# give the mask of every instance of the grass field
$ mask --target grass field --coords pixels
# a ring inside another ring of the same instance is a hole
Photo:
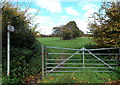
[[[85,46],[86,45],[91,44],[95,44],[90,36],[89,38],[87,37],[83,37],[71,40],[60,40],[60,38],[53,37],[55,38],[38,38],[39,41],[44,45],[49,46],[58,47],[71,48],[81,48]]]
[[[113,73],[96,73],[91,71],[93,70],[87,69],[85,70],[81,73],[70,73],[66,74],[68,73],[63,73],[63,75],[58,75],[60,76],[56,75],[58,76],[54,75],[50,76],[51,75],[45,75],[44,79],[41,81],[39,82],[46,83],[103,83],[112,81],[117,80],[118,80],[118,78],[116,74],[117,73],[111,72]],[[43,45],[48,46],[58,47],[69,48],[79,49],[83,47],[86,47],[86,45],[95,44],[93,40],[91,39],[93,38],[84,37],[82,37],[77,39],[71,40],[61,40],[58,38],[38,38],[38,39]],[[53,56],[49,56],[49,58],[56,59],[68,58],[71,55],[66,56],[68,55],[53,55],[55,56],[51,55]],[[75,52],[73,51],[60,50],[56,49],[58,50],[54,49],[49,49],[49,52]],[[72,59],[77,58],[77,59],[79,58],[80,60],[80,56],[81,56],[82,59],[82,55],[75,56],[71,58],[74,58]],[[79,62],[75,62],[77,61],[68,62],[68,61],[65,63],[81,63]],[[76,65],[70,65],[67,67],[73,67],[75,66],[76,68]],[[56,63],[56,60],[55,62],[51,61],[50,63]],[[102,63],[100,62],[92,62],[95,63]],[[67,69],[69,72],[69,70],[73,70],[72,68],[71,69]],[[64,69],[59,69],[62,70],[66,70]],[[89,55],[88,57],[91,58]],[[92,58],[94,58],[93,55]],[[89,60],[88,63],[90,63]],[[85,56],[86,57],[87,59],[87,56]],[[77,66],[80,67],[82,66]],[[82,70],[84,69],[79,69]]]

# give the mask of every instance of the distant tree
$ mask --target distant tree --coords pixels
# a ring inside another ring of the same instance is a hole
[[[71,29],[73,33],[73,38],[76,38],[80,36],[79,29],[77,26],[76,22],[74,21],[71,21],[65,25],[69,28],[67,29]]]
[[[60,37],[61,40],[62,32],[62,28],[60,27],[54,27],[53,30],[52,34],[56,37]]]
[[[61,39],[64,40],[68,40],[73,39],[73,33],[71,29],[70,29],[65,25],[61,27],[62,29],[62,34]]]
[[[94,39],[96,42],[97,43],[102,46],[107,46],[120,47],[120,2],[103,2],[103,5],[102,3],[100,10],[99,8],[99,12],[93,14],[93,16],[91,17],[94,21],[91,22],[90,20],[89,27],[89,28],[94,35]]]
[[[85,33],[81,30],[79,30],[79,35],[80,33],[79,37],[82,37],[84,34]]]
[[[83,32],[80,30],[79,29],[77,26],[77,25],[75,21],[71,21],[69,22],[65,25],[58,27],[54,27],[53,30],[53,35],[57,35],[61,38],[59,39],[66,40],[74,39],[81,36],[82,34],[83,36]]]

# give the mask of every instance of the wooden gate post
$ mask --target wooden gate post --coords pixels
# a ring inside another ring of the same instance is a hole
[[[42,79],[44,76],[44,46],[42,44]]]

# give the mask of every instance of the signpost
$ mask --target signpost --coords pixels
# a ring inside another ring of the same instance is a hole
[[[9,77],[10,73],[10,32],[14,32],[14,27],[10,25],[8,25],[7,28],[7,74]]]

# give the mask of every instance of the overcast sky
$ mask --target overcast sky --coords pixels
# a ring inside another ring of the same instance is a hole
[[[27,7],[30,3],[31,3],[28,13],[31,13],[31,16],[35,15],[38,10],[40,10],[38,14],[34,19],[34,23],[33,21],[34,25],[35,23],[39,23],[39,27],[36,29],[41,32],[39,33],[46,34],[51,34],[52,32],[53,27],[60,26],[60,25],[64,25],[70,21],[76,21],[77,25],[81,31],[82,30],[84,33],[88,33],[86,32],[90,30],[87,29],[87,26],[88,22],[87,24],[88,17],[90,17],[90,15],[94,12],[98,11],[98,10],[101,6],[101,1],[104,1],[102,0],[38,0],[34,1],[29,0],[27,1],[19,0],[19,2],[21,5],[24,1],[24,5],[25,3]],[[22,6],[21,9],[24,10],[25,8],[25,6]]]

